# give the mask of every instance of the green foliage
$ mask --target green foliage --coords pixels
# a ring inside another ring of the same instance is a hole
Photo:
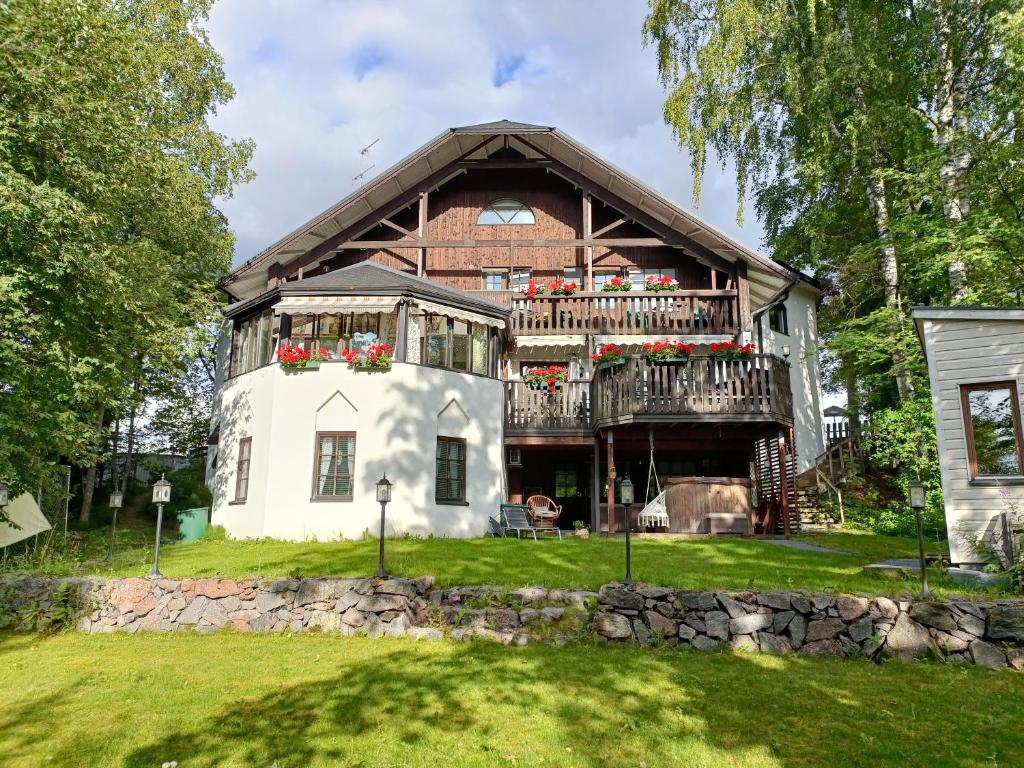
[[[202,28],[210,2],[168,0],[80,0],[19,0],[4,5],[0,36],[0,214],[0,381],[5,382],[0,407],[0,475],[11,480],[15,493],[45,481],[59,457],[87,467],[104,451],[102,432],[111,414],[132,397],[132,385],[152,372],[171,369],[188,344],[189,329],[209,315],[216,301],[213,285],[230,265],[233,238],[213,201],[247,179],[251,144],[230,142],[207,125],[207,114],[233,97],[220,60]]]
[[[204,507],[209,507],[212,502],[212,496],[205,484],[205,472],[206,468],[204,459],[198,459],[186,467],[168,474],[167,479],[172,485],[171,502],[165,506],[165,514],[173,514],[182,510]]]

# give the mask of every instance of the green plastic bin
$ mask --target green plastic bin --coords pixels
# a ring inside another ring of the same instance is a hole
[[[181,536],[180,543],[191,543],[200,539],[204,534],[208,526],[209,518],[209,509],[204,507],[184,510],[177,513],[177,517]]]

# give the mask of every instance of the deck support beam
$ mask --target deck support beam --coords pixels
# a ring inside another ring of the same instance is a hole
[[[609,429],[606,436],[607,452],[607,466],[608,500],[607,506],[608,514],[608,533],[615,533],[615,486],[616,470],[614,460],[614,435],[613,430]]]

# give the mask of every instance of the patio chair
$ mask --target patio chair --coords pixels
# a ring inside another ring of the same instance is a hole
[[[502,524],[506,534],[511,531],[515,531],[518,539],[524,531],[532,535],[536,542],[538,533],[556,533],[561,541],[561,533],[559,529],[539,529],[532,524],[528,516],[526,505],[501,505]]]
[[[529,514],[533,521],[534,526],[539,529],[549,529],[556,528],[556,522],[562,512],[562,507],[558,505],[551,499],[542,495],[530,496],[526,501]]]

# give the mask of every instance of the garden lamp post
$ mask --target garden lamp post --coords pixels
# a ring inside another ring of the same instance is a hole
[[[781,353],[785,360],[788,366],[789,360],[791,353],[791,348],[789,344],[785,344],[781,346]]]
[[[112,561],[114,556],[116,531],[116,520],[118,511],[123,505],[123,491],[117,489],[116,484],[114,490],[110,493],[109,507],[112,511],[112,524],[111,535],[108,559]]]
[[[6,507],[9,503],[9,489],[8,485],[4,482],[0,480],[0,508]]]
[[[159,570],[160,540],[161,540],[163,508],[165,504],[169,503],[171,495],[171,485],[162,474],[160,480],[154,484],[153,489],[152,502],[158,505],[158,514],[155,545],[155,556],[153,569],[151,575],[152,578],[160,578],[162,575]]]
[[[386,505],[390,502],[392,485],[385,475],[376,483],[376,497],[381,506],[381,513],[379,539],[379,559],[376,577],[383,579],[386,575],[384,568],[384,547],[385,525],[385,511]]]
[[[620,488],[620,498],[624,511],[626,551],[626,570],[623,584],[630,587],[633,583],[631,575],[631,540],[630,536],[631,520],[630,508],[634,500],[634,487],[627,472],[625,478],[621,481]]]
[[[922,511],[926,505],[926,497],[924,485],[918,478],[909,483],[909,502],[914,511],[916,520],[916,528],[919,547],[919,561],[922,583],[922,596],[926,597],[930,596],[926,566],[924,536],[923,532]]]

